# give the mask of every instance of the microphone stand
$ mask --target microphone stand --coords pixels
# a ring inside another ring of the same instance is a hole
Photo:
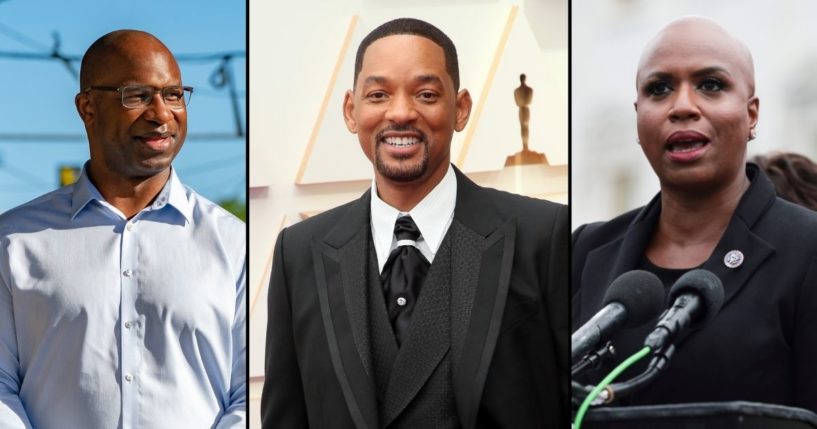
[[[584,356],[579,362],[572,366],[571,371],[571,378],[575,378],[588,370],[598,368],[602,362],[606,361],[614,357],[616,352],[610,340],[606,344],[595,351]]]
[[[572,392],[571,396],[573,402],[576,407],[591,393],[593,386],[587,386],[575,381],[578,376],[589,370],[596,369],[601,366],[604,362],[608,361],[614,357],[616,353],[615,349],[610,340],[607,343],[598,349],[586,355],[577,363],[571,369],[571,386]]]
[[[623,398],[630,395],[646,386],[654,380],[668,365],[670,360],[674,354],[676,349],[674,344],[671,344],[662,351],[655,352],[646,370],[640,374],[628,380],[618,383],[614,383],[606,387],[607,397],[604,403],[609,403],[618,398]]]
[[[628,380],[618,383],[614,383],[605,387],[594,402],[594,405],[605,404],[611,404],[614,400],[626,397],[643,388],[655,379],[668,365],[676,349],[672,343],[662,351],[654,352],[651,360],[646,370],[640,374]],[[573,404],[582,402],[592,390],[594,386],[587,386],[572,380],[571,386],[572,390]],[[591,367],[589,363],[580,368],[576,371],[578,366],[584,364],[584,360],[573,367],[574,375]],[[585,359],[590,361],[591,355],[588,355]],[[601,349],[593,354],[601,353]]]

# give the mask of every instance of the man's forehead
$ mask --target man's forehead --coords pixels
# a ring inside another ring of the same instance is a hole
[[[367,63],[373,60],[379,60],[378,56],[395,54],[398,55],[405,51],[398,50],[401,48],[419,48],[430,49],[431,54],[430,57],[438,59],[444,63],[445,59],[445,55],[442,47],[430,39],[421,35],[411,34],[394,34],[379,38],[370,44],[364,51],[362,64],[364,68]]]
[[[442,85],[443,81],[439,75],[432,73],[418,73],[413,76],[413,80],[417,83],[425,84],[428,83],[432,83]],[[367,85],[371,84],[374,85],[379,85],[388,84],[391,79],[387,76],[383,76],[375,74],[364,76],[362,84]]]
[[[159,59],[171,62],[176,62],[171,52],[160,42],[148,39],[136,39],[129,43],[125,42],[116,44],[111,52],[112,56],[119,56],[126,59],[134,61],[138,61],[146,59]]]
[[[360,73],[358,77],[358,84],[364,84],[368,82],[381,81],[388,78],[379,74],[382,69],[404,62],[412,69],[412,79],[427,82],[435,81],[440,82],[445,78],[451,79],[447,72],[443,48],[424,36],[411,34],[396,34],[383,37],[371,43],[364,52]],[[427,50],[422,56],[423,61],[417,61],[416,53],[419,49]],[[436,70],[435,66],[439,66],[440,70]]]

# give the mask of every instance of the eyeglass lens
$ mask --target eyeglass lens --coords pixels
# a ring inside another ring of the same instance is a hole
[[[160,92],[165,103],[171,107],[184,107],[189,100],[190,96],[183,86],[170,86],[159,89],[155,89],[149,86],[135,85],[122,87],[122,102],[125,107],[140,107],[149,105],[152,97],[156,91]]]

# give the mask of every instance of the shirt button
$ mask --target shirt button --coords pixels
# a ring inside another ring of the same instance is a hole
[[[125,376],[125,380],[129,382],[131,382],[133,379],[134,378],[133,375],[130,374],[126,374]]]
[[[398,297],[400,298],[397,298],[397,302],[398,306],[404,306],[408,303],[407,302],[406,298],[402,297]]]
[[[130,329],[132,326],[132,322],[128,321],[127,323],[126,321],[124,325],[126,329]]]
[[[131,223],[128,223],[126,227],[126,228],[128,231],[132,231],[134,227],[135,226]]]
[[[124,271],[123,274],[126,277],[131,277],[133,273],[132,270],[128,269]]]

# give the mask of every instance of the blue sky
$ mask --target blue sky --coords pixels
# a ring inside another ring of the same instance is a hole
[[[201,1],[184,0],[127,2],[112,0],[82,0],[67,2],[31,0],[0,0],[0,213],[56,188],[58,184],[58,170],[61,165],[81,166],[89,156],[85,131],[75,109],[73,99],[78,90],[78,81],[60,61],[52,60],[10,59],[6,54],[51,54],[54,44],[54,33],[60,36],[59,52],[66,56],[80,57],[91,43],[105,33],[122,28],[145,30],[157,36],[179,57],[184,83],[196,88],[188,108],[188,137],[174,165],[183,182],[213,201],[235,197],[245,201],[246,176],[245,169],[246,146],[244,138],[236,137],[235,115],[227,87],[216,88],[210,79],[220,65],[220,60],[184,60],[184,56],[193,57],[217,53],[240,53],[228,65],[236,83],[241,126],[246,132],[246,4],[243,0]],[[79,62],[73,62],[73,70],[79,71]]]

